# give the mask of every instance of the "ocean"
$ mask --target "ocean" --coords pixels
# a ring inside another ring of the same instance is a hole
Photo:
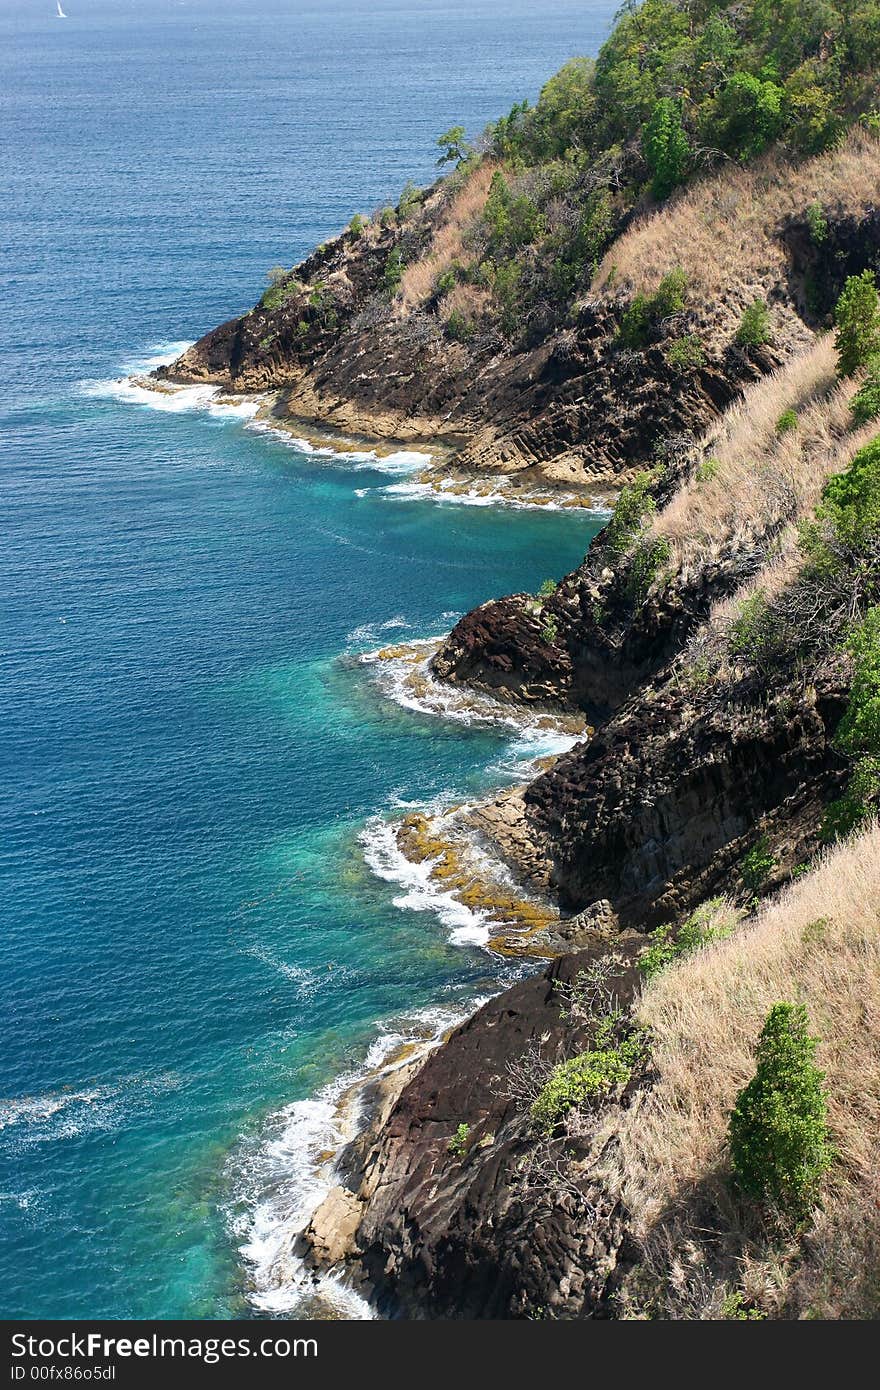
[[[541,731],[432,715],[397,700],[358,654],[445,631],[474,604],[560,576],[581,560],[600,521],[588,514],[432,502],[406,485],[416,460],[314,452],[193,391],[171,401],[130,390],[120,378],[160,360],[257,299],[270,265],[291,265],[360,211],[394,199],[407,178],[433,178],[436,135],[456,122],[474,132],[542,83],[571,54],[597,51],[617,5],[576,0],[321,0],[70,0],[62,22],[48,0],[0,0],[0,242],[2,257],[0,475],[3,492],[0,736],[0,860],[3,946],[0,1102],[0,1315],[45,1318],[363,1316],[359,1300],[334,1287],[310,1292],[289,1249],[289,1234],[317,1194],[310,1158],[335,1142],[334,1098],[404,1037],[432,1035],[504,983],[515,969],[486,954],[481,929],[393,859],[385,819],[401,809],[472,796],[515,779],[525,759],[553,745]]]

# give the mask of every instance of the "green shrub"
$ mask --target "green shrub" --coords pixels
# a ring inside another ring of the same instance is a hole
[[[451,266],[437,277],[434,288],[435,294],[441,296],[448,294],[454,289],[457,283],[457,276],[455,271]]]
[[[785,83],[785,103],[787,111],[788,139],[798,153],[806,155],[819,154],[837,142],[846,126],[836,106],[834,94],[820,83],[820,71],[815,63],[808,61],[800,66]]]
[[[364,218],[359,212],[351,218],[348,229],[354,239],[358,239],[362,236],[366,223]]]
[[[741,1290],[734,1290],[726,1296],[722,1304],[720,1315],[722,1320],[766,1320],[767,1314],[747,1302]]]
[[[858,760],[852,771],[844,794],[830,803],[826,809],[822,824],[822,838],[829,843],[845,838],[863,826],[870,817],[877,814],[880,809],[880,757],[865,755]]]
[[[777,434],[782,435],[795,431],[798,427],[798,415],[794,409],[788,409],[781,414],[777,422],[776,426]]]
[[[761,346],[769,342],[771,334],[771,323],[769,309],[765,301],[757,298],[743,313],[735,340],[740,347],[753,348]]]
[[[279,309],[299,287],[291,272],[280,266],[274,266],[267,273],[267,281],[268,287],[260,299],[260,307],[270,310]]]
[[[717,476],[721,466],[720,461],[715,457],[710,457],[701,461],[698,465],[695,471],[695,480],[699,483],[705,483]]]
[[[545,219],[534,200],[525,194],[513,194],[502,171],[496,170],[493,176],[483,214],[490,236],[490,250],[493,255],[510,256],[523,247],[532,244],[545,230]]]
[[[424,196],[423,190],[417,187],[412,181],[408,180],[404,186],[396,209],[399,220],[404,221],[421,205]]]
[[[651,328],[684,309],[688,285],[686,273],[678,266],[663,277],[654,296],[638,293],[622,315],[618,338],[626,346],[637,349],[645,345]]]
[[[643,1035],[636,1033],[615,1046],[582,1053],[557,1065],[542,1088],[531,1108],[531,1116],[536,1125],[545,1132],[551,1131],[573,1109],[582,1107],[607,1095],[615,1088],[625,1086],[631,1077],[634,1066],[644,1050]]]
[[[874,606],[851,634],[846,646],[855,663],[847,708],[834,739],[837,750],[854,761],[845,794],[828,806],[823,824],[823,837],[833,840],[847,835],[865,823],[880,807],[880,607]]]
[[[880,606],[874,606],[848,639],[847,648],[853,658],[854,668],[847,709],[835,737],[835,744],[839,751],[851,756],[867,753],[880,755]]]
[[[558,587],[558,582],[548,578],[541,585],[538,591],[539,597],[544,598],[551,597],[556,591]]]
[[[447,336],[454,341],[464,343],[468,341],[474,336],[475,328],[473,321],[469,318],[459,309],[453,309],[444,323],[444,330]]]
[[[554,645],[558,636],[558,620],[552,615],[545,620],[541,630],[542,639],[548,645]]]
[[[522,269],[516,261],[511,260],[496,266],[492,287],[494,296],[501,312],[500,320],[503,331],[510,337],[515,337],[521,328],[523,314],[521,296]]]
[[[696,335],[690,334],[675,339],[669,346],[666,352],[666,359],[669,365],[678,371],[682,372],[696,370],[705,365],[705,353],[702,343]]]
[[[755,1075],[739,1094],[730,1117],[728,1133],[735,1186],[746,1196],[774,1203],[792,1215],[803,1216],[818,1199],[822,1178],[831,1163],[823,1074],[814,1064],[816,1040],[808,1035],[806,1010],[803,1005],[777,1003],[770,1011],[758,1041]]]
[[[821,245],[828,237],[828,222],[821,202],[816,201],[807,208],[806,217],[811,237],[815,245]]]
[[[383,277],[383,286],[386,292],[393,295],[399,287],[403,276],[404,264],[403,254],[397,246],[390,251],[386,261]]]
[[[394,228],[397,224],[397,215],[393,206],[389,205],[383,208],[379,216],[379,221],[381,228],[385,229]]]
[[[633,549],[628,585],[628,592],[634,602],[642,601],[671,557],[671,547],[666,537],[659,537],[652,540],[644,539],[638,540]]]
[[[683,182],[687,174],[691,153],[690,145],[682,123],[681,103],[669,97],[663,97],[656,104],[643,133],[642,142],[645,159],[652,175],[651,189],[654,197],[659,200],[667,198],[674,188]]]
[[[715,898],[701,905],[682,925],[676,934],[671,924],[659,927],[651,935],[651,944],[638,956],[638,969],[650,980],[670,963],[692,954],[700,949],[731,936],[734,924],[730,921],[714,921],[723,906],[723,899]]]
[[[683,268],[675,267],[662,278],[657,290],[650,301],[652,318],[659,322],[685,308],[688,285],[687,275]]]
[[[838,353],[838,374],[843,377],[853,376],[860,368],[867,366],[873,357],[880,355],[880,304],[874,271],[867,270],[860,275],[848,277],[835,310],[836,334],[835,342]]]
[[[773,666],[777,648],[777,633],[773,610],[763,592],[759,590],[740,602],[735,617],[731,623],[728,634],[728,648],[731,656],[741,658],[757,669],[765,671]]]
[[[466,1123],[460,1123],[447,1146],[447,1151],[455,1157],[459,1158],[463,1157],[467,1149],[470,1135],[470,1125]]]
[[[650,301],[644,294],[638,293],[632,302],[623,312],[617,339],[625,346],[632,349],[638,349],[645,345],[651,324]]]
[[[880,355],[871,358],[867,365],[867,373],[865,379],[853,397],[851,404],[854,425],[859,426],[869,423],[880,416]]]
[[[749,73],[740,72],[733,75],[718,95],[710,126],[710,135],[725,152],[744,161],[761,153],[781,132],[785,123],[784,104],[785,93],[778,84],[770,80],[764,80]]]
[[[628,550],[649,517],[656,512],[656,504],[651,491],[657,480],[657,472],[652,470],[640,472],[632,484],[623,487],[616,501],[614,510],[605,530],[605,534],[610,550],[619,555]]]
[[[846,555],[848,563],[866,566],[865,575],[870,579],[873,554],[880,535],[880,436],[858,451],[845,471],[830,478],[825,485],[815,520],[801,525],[800,545],[812,569],[820,573],[839,571]]]
[[[771,852],[768,836],[762,835],[742,859],[740,866],[740,879],[746,891],[756,896],[764,886],[777,863],[776,856]]]

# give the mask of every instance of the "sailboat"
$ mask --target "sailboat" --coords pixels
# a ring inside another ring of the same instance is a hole
[[[56,0],[57,6],[57,17],[61,19],[65,19],[68,17],[63,10],[61,5],[60,0]]]

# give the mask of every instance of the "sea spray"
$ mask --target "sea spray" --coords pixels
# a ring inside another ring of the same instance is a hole
[[[256,1138],[243,1140],[227,1161],[227,1177],[231,1191],[226,1207],[228,1223],[248,1273],[248,1300],[257,1311],[278,1316],[304,1315],[366,1320],[374,1316],[366,1300],[339,1275],[315,1274],[297,1251],[297,1244],[313,1213],[338,1180],[336,1165],[341,1149],[356,1135],[367,1119],[365,1104],[367,1088],[434,1049],[448,1032],[485,1002],[488,994],[473,998],[466,1007],[437,1005],[376,1026],[381,1030],[360,1065],[339,1075],[310,1099],[293,1102],[272,1115]]]

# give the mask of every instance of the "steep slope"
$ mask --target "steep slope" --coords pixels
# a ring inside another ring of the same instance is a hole
[[[250,313],[211,332],[158,377],[173,382],[213,382],[234,391],[278,391],[273,411],[308,427],[395,441],[446,442],[457,448],[456,465],[463,473],[514,479],[520,487],[561,487],[590,497],[655,458],[658,443],[702,432],[746,384],[810,343],[815,315],[804,305],[803,280],[810,275],[814,302],[833,302],[846,274],[871,262],[880,246],[880,221],[867,211],[880,177],[880,141],[864,132],[852,135],[846,156],[824,155],[804,166],[789,166],[778,155],[741,178],[748,186],[736,191],[736,205],[751,209],[747,222],[706,229],[726,241],[724,293],[707,293],[691,222],[702,224],[704,205],[723,206],[730,176],[714,175],[659,212],[648,211],[613,247],[591,293],[573,305],[566,321],[511,341],[494,319],[488,291],[465,280],[441,294],[436,286],[465,273],[476,253],[465,250],[482,232],[493,164],[485,158],[474,168],[437,185],[412,207],[333,240],[281,280]],[[620,332],[633,293],[646,283],[651,291],[682,261],[687,273],[681,304],[652,326],[644,347],[630,348]],[[743,312],[759,293],[772,305],[772,336],[765,345],[743,351],[734,342]],[[820,258],[809,238],[805,211],[822,196],[828,228]],[[754,262],[756,225],[764,228],[767,258],[760,276]],[[467,301],[475,312],[473,332],[451,334]],[[692,340],[700,345],[694,359],[680,364],[674,346]],[[607,260],[618,257],[626,270],[613,281]]]
[[[880,833],[874,825],[853,843],[838,848],[773,904],[742,924],[725,904],[710,904],[701,921],[724,938],[665,968],[639,990],[631,945],[604,963],[593,953],[561,958],[544,974],[494,999],[429,1058],[345,1161],[346,1183],[317,1213],[305,1244],[323,1250],[341,1204],[348,1216],[348,1244],[334,1250],[385,1313],[437,1317],[877,1317],[880,1237],[874,1140],[880,1118],[880,913]],[[725,1127],[737,1092],[754,1070],[753,1050],[763,1019],[774,1001],[803,1000],[820,1042],[835,1160],[825,1182],[824,1203],[799,1224],[781,1224],[731,1191]],[[610,1089],[569,1108],[548,1131],[534,1105],[559,1063],[608,1042],[611,1017],[619,1053],[636,1027],[648,1042]]]

